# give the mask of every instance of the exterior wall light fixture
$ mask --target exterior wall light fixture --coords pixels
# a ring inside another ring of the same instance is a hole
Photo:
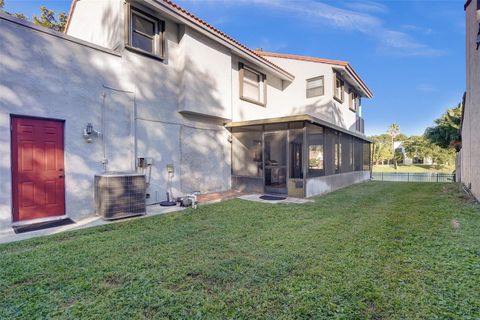
[[[90,123],[88,123],[84,129],[83,136],[87,143],[91,143],[93,141],[93,137],[98,137],[102,134],[99,131],[95,130],[92,124]]]

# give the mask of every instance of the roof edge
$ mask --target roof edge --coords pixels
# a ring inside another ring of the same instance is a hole
[[[291,81],[295,78],[293,74],[282,68],[271,61],[259,55],[253,50],[249,48],[240,42],[224,33],[207,22],[181,7],[172,1],[170,0],[152,0],[166,7],[180,15],[196,25],[197,27],[215,35],[241,51],[262,63],[282,74]]]
[[[72,0],[71,3],[66,23],[65,28],[63,32],[66,34],[68,30],[70,23],[72,14],[73,14],[76,4],[77,0]]]
[[[348,65],[348,62],[339,60],[326,59],[307,56],[294,55],[281,53],[277,53],[260,51],[256,51],[256,53],[262,56],[282,58],[295,60],[306,61],[314,62],[331,64],[344,66]]]
[[[153,0],[157,3],[161,4],[166,7],[175,12],[196,25],[198,27],[213,34],[222,39],[246,54],[259,61],[257,62],[263,64],[271,68],[291,81],[295,78],[294,75],[273,63],[273,62],[259,55],[253,50],[244,45],[198,17],[189,12],[170,0]],[[68,31],[72,16],[74,12],[76,4],[78,0],[72,0],[64,31],[65,35]]]
[[[354,69],[349,62],[339,60],[335,60],[319,58],[307,56],[294,55],[288,54],[267,52],[259,51],[255,51],[260,55],[268,57],[272,57],[304,61],[319,63],[323,63],[333,65],[344,67],[360,85],[364,90],[368,98],[373,98],[374,96],[373,92],[372,92]]]
[[[252,120],[234,121],[226,123],[225,126],[227,128],[232,128],[245,127],[266,124],[283,123],[290,122],[305,121],[323,126],[351,135],[368,142],[372,142],[366,135],[358,132],[354,132],[349,130],[307,113],[306,114],[302,114],[269,118],[258,119]]]
[[[472,0],[467,0],[464,5],[464,10],[466,10],[470,4],[471,4]]]

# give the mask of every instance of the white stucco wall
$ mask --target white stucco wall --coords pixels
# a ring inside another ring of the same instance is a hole
[[[237,99],[234,100],[234,120],[237,121],[303,114],[310,114],[324,120],[341,127],[352,131],[356,131],[356,117],[357,113],[349,109],[348,91],[350,87],[345,82],[345,91],[344,102],[340,103],[333,98],[333,86],[334,72],[331,65],[321,63],[273,57],[266,57],[271,61],[292,73],[295,77],[294,82],[283,81],[267,73],[267,104],[265,107]],[[306,98],[306,80],[312,78],[324,75],[324,84],[325,92],[323,96],[311,98]],[[234,69],[233,84],[234,92],[238,92],[239,88],[238,63],[239,60],[234,58],[232,65]]]
[[[24,23],[4,15],[0,19],[0,104],[0,178],[0,230],[11,224],[11,188],[10,119],[12,114],[52,118],[65,120],[65,154],[66,212],[69,217],[75,218],[93,214],[93,175],[103,171],[102,161],[104,157],[101,137],[88,144],[82,136],[85,125],[91,122],[97,130],[104,132],[108,170],[132,170],[134,162],[134,127],[136,122],[138,156],[152,158],[154,163],[151,173],[151,182],[147,191],[151,196],[148,202],[164,201],[166,189],[166,164],[174,164],[173,191],[176,197],[194,189],[204,192],[225,190],[230,188],[230,145],[227,131],[222,124],[207,118],[194,118],[178,113],[178,103],[180,79],[176,61],[180,49],[177,23],[166,22],[166,34],[169,59],[162,62],[126,50],[118,53],[89,44]],[[102,121],[102,108],[105,108],[105,122]],[[135,108],[137,112],[137,122],[133,121]]]
[[[100,45],[108,48],[121,49],[123,42],[123,1],[117,0],[81,0],[75,2],[75,14],[71,16],[68,30],[68,34],[80,39]]]
[[[231,106],[232,94],[231,79],[232,75],[231,60],[231,54],[225,47],[217,43],[194,30],[188,27],[181,27],[181,60],[179,64],[179,69],[181,80],[181,86],[179,104],[179,111],[184,112],[188,112],[226,119],[231,119]]]
[[[473,0],[466,10],[466,96],[462,134],[461,165],[461,180],[464,185],[471,187],[471,191],[476,198],[480,200],[480,135],[478,134],[480,131],[480,50],[476,50],[476,41],[479,25],[476,17],[478,8],[477,7],[477,1]]]
[[[356,113],[349,109],[349,104],[348,93],[350,88],[349,84],[345,81],[345,90],[343,103],[338,102],[334,98],[334,73],[332,65],[322,63],[274,57],[267,57],[276,64],[287,70],[291,70],[295,76],[295,80],[287,86],[285,86],[284,95],[279,97],[273,97],[272,101],[275,105],[279,105],[283,109],[288,109],[292,110],[296,113],[308,113],[332,123],[348,130],[355,131]],[[324,76],[324,87],[325,91],[323,96],[311,98],[306,98],[306,80],[319,76]]]

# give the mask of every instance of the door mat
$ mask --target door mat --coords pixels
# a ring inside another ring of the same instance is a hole
[[[64,219],[58,220],[53,221],[43,222],[31,224],[29,225],[13,226],[14,231],[16,234],[34,231],[50,228],[67,225],[75,223],[74,221],[68,218]]]
[[[263,195],[259,197],[261,198],[259,199],[273,201],[284,200],[287,198],[285,197],[279,196]]]

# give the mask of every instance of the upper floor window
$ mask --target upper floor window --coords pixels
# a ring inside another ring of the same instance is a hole
[[[344,81],[338,77],[336,73],[334,75],[334,98],[340,102],[343,103],[344,99]]]
[[[314,77],[316,78],[307,79],[306,82],[306,97],[309,98],[320,96],[324,96],[324,76]]]
[[[356,112],[358,110],[359,104],[359,97],[357,93],[353,90],[351,90],[349,96],[349,107],[352,111]]]
[[[259,72],[240,63],[239,67],[240,71],[240,99],[257,104],[262,106],[266,106],[266,76]]]
[[[128,31],[126,39],[126,46],[135,50],[158,57],[163,58],[164,54],[163,45],[164,22],[150,15],[135,8],[131,8],[127,4],[127,21]]]

